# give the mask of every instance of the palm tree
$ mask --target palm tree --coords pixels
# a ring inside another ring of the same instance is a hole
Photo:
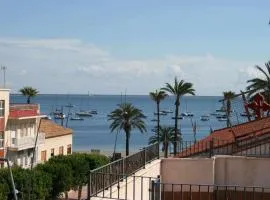
[[[261,92],[262,95],[264,96],[268,103],[270,103],[270,61],[266,62],[268,63],[265,63],[266,70],[265,70],[261,67],[257,65],[257,66],[254,67],[261,72],[264,77],[262,78],[254,78],[247,81],[247,83],[249,83],[251,84],[246,87],[247,91],[249,91],[248,96],[250,97],[255,95],[256,93]]]
[[[226,108],[225,112],[226,110],[227,123],[227,127],[230,127],[231,123],[230,122],[230,114],[232,111],[231,106],[231,102],[234,97],[235,97],[235,93],[231,91],[226,91],[228,92],[223,92],[224,101],[226,102]]]
[[[149,144],[153,144],[157,142],[162,143],[163,145],[162,150],[164,153],[164,157],[167,158],[168,156],[168,148],[170,143],[174,144],[175,139],[174,136],[174,127],[170,127],[162,126],[160,128],[160,132],[157,131],[154,135],[149,138]],[[179,133],[177,139],[178,141],[179,139]],[[159,135],[160,133],[160,137]]]
[[[30,100],[32,96],[33,97],[36,96],[39,92],[38,90],[28,86],[26,86],[22,88],[18,91],[21,93],[23,94],[21,95],[27,96],[27,103],[30,104]]]
[[[160,101],[164,100],[166,98],[167,94],[166,95],[165,91],[157,90],[154,91],[156,92],[150,92],[149,94],[151,99],[156,102],[157,106],[157,135],[158,139],[157,137],[158,140],[157,140],[159,144],[159,135],[160,119]]]
[[[118,108],[111,112],[108,119],[110,121],[112,121],[110,125],[111,132],[112,132],[117,129],[118,132],[122,129],[124,130],[126,138],[126,156],[130,155],[129,154],[129,145],[131,130],[133,129],[137,129],[142,133],[146,132],[146,130],[145,123],[143,119],[146,118],[143,114],[141,110],[133,106],[132,104],[128,103],[121,103]]]
[[[178,126],[179,109],[180,103],[180,97],[181,97],[187,94],[195,95],[195,91],[192,83],[186,82],[184,80],[178,81],[176,77],[175,76],[174,85],[172,85],[168,83],[166,83],[166,87],[162,88],[162,90],[166,91],[175,96],[175,135],[175,139],[177,138]],[[177,144],[175,140],[174,147],[174,155],[176,155],[177,148]],[[182,140],[181,133],[180,134],[180,140]]]

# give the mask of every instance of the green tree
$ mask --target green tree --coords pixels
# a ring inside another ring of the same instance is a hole
[[[226,104],[226,108],[225,112],[226,110],[227,123],[227,127],[230,127],[231,124],[230,119],[231,114],[232,110],[231,105],[232,100],[235,96],[235,93],[231,91],[226,91],[228,92],[223,92],[223,94],[224,100]]]
[[[180,97],[181,97],[188,94],[195,95],[195,91],[192,83],[186,82],[183,80],[178,81],[176,77],[175,76],[174,84],[172,84],[166,83],[166,86],[163,88],[161,89],[175,96],[175,135],[175,139],[177,138],[178,132],[178,124],[180,101]],[[175,140],[174,145],[174,155],[176,155],[177,149],[177,143]],[[182,136],[180,132],[180,140],[182,140]]]
[[[36,166],[36,170],[45,172],[46,173],[50,176],[52,180],[52,184],[50,198],[51,199],[55,200],[61,196],[63,192],[69,191],[71,189],[72,183],[72,170],[70,166],[70,165],[59,162],[50,161],[49,159],[49,161],[43,164]]]
[[[11,181],[9,176],[9,172],[7,168],[3,168],[5,169],[0,169],[0,199],[6,200],[8,197],[8,196],[12,191],[11,185]]]
[[[170,127],[162,126],[160,128],[160,138],[158,138],[158,132],[154,133],[156,134],[154,135],[149,138],[149,144],[153,144],[159,141],[163,146],[162,145],[162,150],[164,153],[165,158],[169,157],[168,156],[168,148],[170,143],[174,144],[175,139],[174,134],[174,127]],[[179,133],[177,136],[177,140],[179,140]]]
[[[27,102],[29,105],[31,101],[30,101],[32,97],[34,97],[39,93],[38,90],[28,86],[26,86],[22,88],[18,91],[21,93],[21,94],[27,97]]]
[[[251,97],[255,95],[255,94],[259,92],[264,96],[268,103],[270,103],[270,61],[268,61],[265,65],[266,70],[265,70],[261,67],[257,65],[254,67],[262,74],[262,78],[254,78],[247,81],[249,84],[246,88],[249,93],[248,94],[249,97]]]
[[[167,94],[166,95],[165,91],[157,90],[154,91],[156,92],[150,92],[149,94],[151,99],[156,102],[157,106],[157,138],[158,136],[157,140],[159,144],[160,139],[159,141],[159,136],[160,120],[160,101],[164,100],[166,98]]]
[[[81,199],[81,195],[82,187],[88,183],[88,172],[91,170],[101,166],[107,164],[109,161],[107,157],[103,155],[89,154],[76,153],[69,155],[65,156],[61,155],[62,156],[56,156],[50,159],[49,162],[55,163],[59,163],[64,164],[71,168],[72,172],[72,176],[71,187],[73,190],[78,191],[78,199],[80,200]],[[68,199],[67,192],[65,193],[66,199]]]
[[[118,108],[117,107],[114,111],[113,110],[109,116],[108,120],[111,121],[110,127],[111,131],[112,132],[117,129],[118,131],[122,129],[124,130],[126,138],[126,156],[130,155],[129,154],[129,145],[131,130],[133,129],[137,129],[142,133],[146,132],[146,130],[145,123],[143,119],[146,118],[143,114],[141,110],[128,103],[123,103],[121,104],[120,104]]]

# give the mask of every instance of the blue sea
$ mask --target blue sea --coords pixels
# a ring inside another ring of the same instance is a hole
[[[131,103],[143,111],[143,112],[147,117],[145,120],[147,127],[147,133],[142,134],[137,130],[132,130],[130,142],[130,151],[136,151],[147,145],[149,137],[153,135],[152,129],[155,127],[157,122],[151,121],[157,117],[153,114],[156,112],[156,103],[147,95],[128,95],[124,96],[118,95],[88,95],[40,94],[32,99],[32,103],[40,104],[41,113],[48,115],[57,109],[61,109],[63,106],[63,110],[66,115],[70,112],[74,115],[77,112],[83,110],[96,110],[98,114],[77,121],[73,120],[63,121],[63,125],[73,129],[73,151],[89,151],[92,149],[99,149],[102,151],[113,152],[116,143],[116,151],[124,152],[125,146],[125,139],[123,131],[117,135],[116,132],[111,132],[109,128],[110,123],[107,119],[107,115],[116,108],[122,102],[127,102]],[[197,132],[196,136],[197,140],[209,135],[211,127],[214,130],[222,128],[226,126],[226,121],[218,121],[215,116],[210,116],[210,121],[201,121],[200,118],[203,115],[213,113],[222,106],[221,101],[222,97],[214,96],[186,96],[181,99],[180,112],[184,112],[188,111],[194,114],[193,118],[186,117],[180,121],[181,125],[181,130],[184,140],[193,140],[193,134],[191,121],[196,122]],[[161,110],[170,110],[174,111],[174,96],[170,96],[160,103]],[[165,116],[160,116],[160,125],[174,126],[173,113],[170,113]],[[13,94],[10,98],[11,103],[26,103],[26,98],[21,95]],[[242,108],[238,101],[236,101],[235,107],[239,109],[238,113],[242,112]],[[61,120],[59,120],[52,118],[56,123],[61,124]],[[65,106],[70,104],[75,106],[71,108]],[[239,122],[239,116],[233,119]]]

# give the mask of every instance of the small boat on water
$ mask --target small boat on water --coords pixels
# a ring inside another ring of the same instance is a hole
[[[162,110],[161,113],[167,113],[165,114],[173,113],[173,111],[171,110]]]
[[[159,111],[159,115],[167,115],[167,113],[165,113],[161,111],[160,113]],[[156,112],[154,112],[154,115],[158,115],[158,113]]]
[[[66,104],[65,107],[69,107],[70,108],[75,107],[75,105],[68,103],[70,104]]]
[[[85,120],[83,118],[76,116],[74,116],[69,119],[71,120]]]
[[[94,115],[98,114],[97,111],[97,110],[90,110],[92,111],[87,111],[91,114],[96,114]]]
[[[188,112],[181,113],[181,116],[188,117],[193,117],[195,115],[193,113],[189,112]]]
[[[218,118],[218,121],[227,121],[227,118],[225,117],[220,117],[222,118]]]
[[[156,119],[151,119],[151,121],[159,121]]]
[[[92,114],[86,111],[79,111],[81,112],[76,112],[75,114],[82,117],[92,117]]]
[[[200,119],[202,121],[209,121],[210,120],[210,116],[208,115],[202,115]]]
[[[54,119],[65,119],[66,117],[67,116],[63,113],[57,113],[59,114],[54,114]]]

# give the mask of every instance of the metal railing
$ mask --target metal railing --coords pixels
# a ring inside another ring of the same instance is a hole
[[[225,185],[191,184],[161,183],[159,178],[154,177],[136,176],[128,176],[123,174],[105,173],[99,173],[101,179],[100,181],[106,189],[98,193],[92,195],[89,197],[95,197],[107,199],[132,200],[270,200],[270,188],[267,188],[259,186],[253,186]],[[106,176],[111,184],[106,187]],[[111,181],[116,178],[115,182]]]
[[[214,155],[235,155],[255,157],[270,157],[270,137],[263,137],[259,138],[253,137],[254,138],[237,141],[238,140],[221,140],[215,139],[204,141],[204,140],[194,143],[194,141],[183,141],[178,143],[177,148],[177,157],[191,157],[195,156],[210,157]]]
[[[90,171],[89,175],[88,190],[88,200],[92,196],[96,195],[100,192],[105,192],[106,188],[110,187],[118,182],[122,181],[130,175],[145,167],[146,164],[158,158],[159,150],[159,146],[157,143],[144,148],[143,150],[138,152],[134,154],[118,160],[96,169]]]
[[[152,181],[151,188],[151,200],[193,200],[191,199],[198,200],[270,200],[270,188],[260,187],[254,187],[256,186],[249,187],[234,185],[213,185],[191,184],[183,184],[161,183],[158,181]]]

